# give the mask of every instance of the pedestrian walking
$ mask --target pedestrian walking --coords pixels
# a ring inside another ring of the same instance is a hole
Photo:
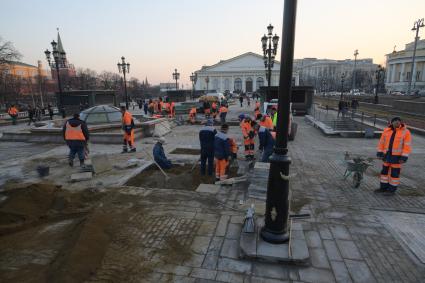
[[[54,114],[52,106],[49,104],[48,105],[48,111],[50,118],[50,120],[54,120],[53,119]]]
[[[400,173],[402,164],[406,163],[411,152],[411,134],[404,123],[402,123],[401,117],[395,117],[391,120],[391,124],[386,128],[384,130],[380,138],[377,148],[377,156],[383,160],[383,165],[380,176],[380,188],[374,191],[377,193],[383,193],[386,195],[394,195],[400,183]]]
[[[240,93],[239,98],[240,103],[240,107],[243,107],[243,98],[242,93]]]
[[[208,119],[205,126],[201,128],[199,134],[199,138],[201,150],[201,154],[200,158],[201,162],[200,171],[201,169],[201,175],[206,175],[206,166],[208,161],[208,175],[212,177],[214,162],[214,146],[215,136],[217,133],[216,129],[213,126],[213,120]]]
[[[344,107],[344,103],[341,99],[338,103],[338,108],[337,119],[341,113],[342,115],[342,112]]]
[[[78,156],[80,162],[80,166],[84,166],[85,154],[85,148],[89,139],[89,132],[86,123],[80,119],[79,113],[75,113],[72,118],[67,121],[63,127],[63,136],[70,150],[68,157],[68,162],[71,167],[73,166],[74,162],[75,155],[79,155]]]
[[[228,109],[225,104],[222,104],[220,107],[219,111],[220,119],[222,125],[226,123],[226,118],[228,110]]]
[[[31,123],[35,123],[35,118],[34,120],[35,112],[35,108],[34,108],[30,105],[29,104],[28,111],[28,119],[29,117],[28,125],[31,125]]]
[[[15,105],[12,104],[9,108],[8,111],[8,113],[12,120],[12,124],[15,125],[16,125],[19,111],[18,110],[15,106]]]
[[[145,116],[147,116],[148,112],[149,103],[148,105],[147,101],[146,100],[143,104],[143,108]]]

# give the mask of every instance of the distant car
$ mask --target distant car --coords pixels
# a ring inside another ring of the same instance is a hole
[[[217,97],[220,102],[226,99],[224,94],[222,93],[207,93],[206,96],[213,96]]]

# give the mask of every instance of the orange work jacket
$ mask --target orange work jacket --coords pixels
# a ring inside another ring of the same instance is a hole
[[[18,111],[16,107],[10,107],[8,111],[8,114],[11,115],[17,115],[18,113]]]
[[[382,134],[377,148],[378,152],[382,153],[385,155],[390,154],[393,156],[401,156],[408,157],[411,151],[411,133],[403,123],[401,126],[395,130],[395,136],[391,141],[391,137],[393,133],[393,129],[392,126],[385,128]]]
[[[85,141],[86,139],[83,133],[82,129],[81,124],[76,127],[72,127],[67,121],[66,125],[65,136],[65,140],[78,140]]]

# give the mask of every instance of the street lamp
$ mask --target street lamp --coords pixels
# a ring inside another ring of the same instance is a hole
[[[295,34],[296,12],[297,0],[285,0],[284,5],[283,30],[282,31],[283,45],[281,49],[281,57],[282,61],[280,71],[278,95],[277,130],[274,152],[270,158],[270,168],[267,189],[265,220],[265,225],[261,230],[261,236],[266,242],[278,244],[286,242],[290,239],[287,230],[287,226],[289,206],[288,198],[289,192],[289,168],[291,159],[288,154],[288,138],[290,115],[290,96],[292,85],[292,72]]]
[[[192,96],[191,98],[193,101],[194,97],[195,84],[197,80],[197,74],[192,72],[191,77],[190,75],[190,80],[192,83]]]
[[[180,76],[180,73],[177,72],[177,70],[176,68],[174,73],[172,73],[173,78],[176,82],[176,91],[178,88],[178,80]]]
[[[352,89],[352,94],[354,94],[354,91],[356,87],[356,67],[357,57],[359,53],[357,49],[354,52],[355,61],[354,62],[353,76]]]
[[[378,104],[379,100],[378,99],[378,94],[380,83],[381,74],[384,74],[384,68],[380,65],[378,65],[378,69],[375,71],[376,79],[375,97],[374,102],[376,104]]]
[[[129,73],[130,68],[130,64],[125,62],[125,58],[123,55],[121,58],[122,62],[117,64],[119,72],[119,73],[123,73],[124,87],[125,93],[125,97],[126,109],[128,109],[128,97],[126,83],[126,74]]]
[[[57,76],[59,93],[60,95],[59,99],[57,101],[58,107],[59,109],[61,105],[62,93],[62,88],[60,76],[60,68],[65,68],[67,67],[66,54],[64,51],[60,52],[57,47],[57,43],[53,40],[51,43],[52,47],[52,52],[50,52],[47,48],[44,53],[45,53],[48,64],[51,68],[51,69],[55,68]],[[51,59],[51,54],[53,55],[53,62]]]
[[[341,102],[343,98],[344,85],[345,75],[346,77],[345,73],[342,73],[341,78],[341,94],[340,98]]]
[[[263,58],[266,71],[266,76],[268,84],[268,92],[269,92],[271,84],[271,69],[273,68],[274,64],[275,57],[277,53],[278,42],[279,40],[279,35],[278,37],[276,33],[273,37],[273,28],[274,28],[270,23],[268,27],[267,28],[268,32],[267,36],[265,33],[261,40],[263,52]]]
[[[205,81],[207,85],[207,89],[206,93],[208,93],[209,85],[209,78],[208,75],[205,79]]]
[[[418,19],[418,20],[414,22],[413,28],[410,30],[415,31],[416,31],[416,35],[415,38],[413,55],[411,67],[411,69],[409,81],[407,93],[407,95],[410,95],[411,90],[411,86],[414,75],[415,70],[416,70],[415,66],[416,52],[417,47],[417,43],[419,39],[419,32],[420,28],[424,27],[424,18],[420,19]],[[414,87],[415,89],[415,84]]]

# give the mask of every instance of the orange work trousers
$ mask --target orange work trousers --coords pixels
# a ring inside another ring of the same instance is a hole
[[[224,180],[227,179],[228,175],[227,177],[226,170],[228,165],[228,161],[225,159],[219,159],[215,158],[216,179]]]
[[[254,155],[254,145],[255,143],[253,138],[247,138],[249,139],[244,139],[244,153],[246,156],[250,155]]]
[[[127,143],[130,148],[134,148],[134,130],[131,130],[130,134],[129,134],[126,132],[124,132],[124,136],[123,143],[124,148],[127,148]]]
[[[397,163],[392,163],[384,162],[383,165],[380,176],[380,180],[381,188],[393,191],[395,191],[400,183],[401,164]]]

